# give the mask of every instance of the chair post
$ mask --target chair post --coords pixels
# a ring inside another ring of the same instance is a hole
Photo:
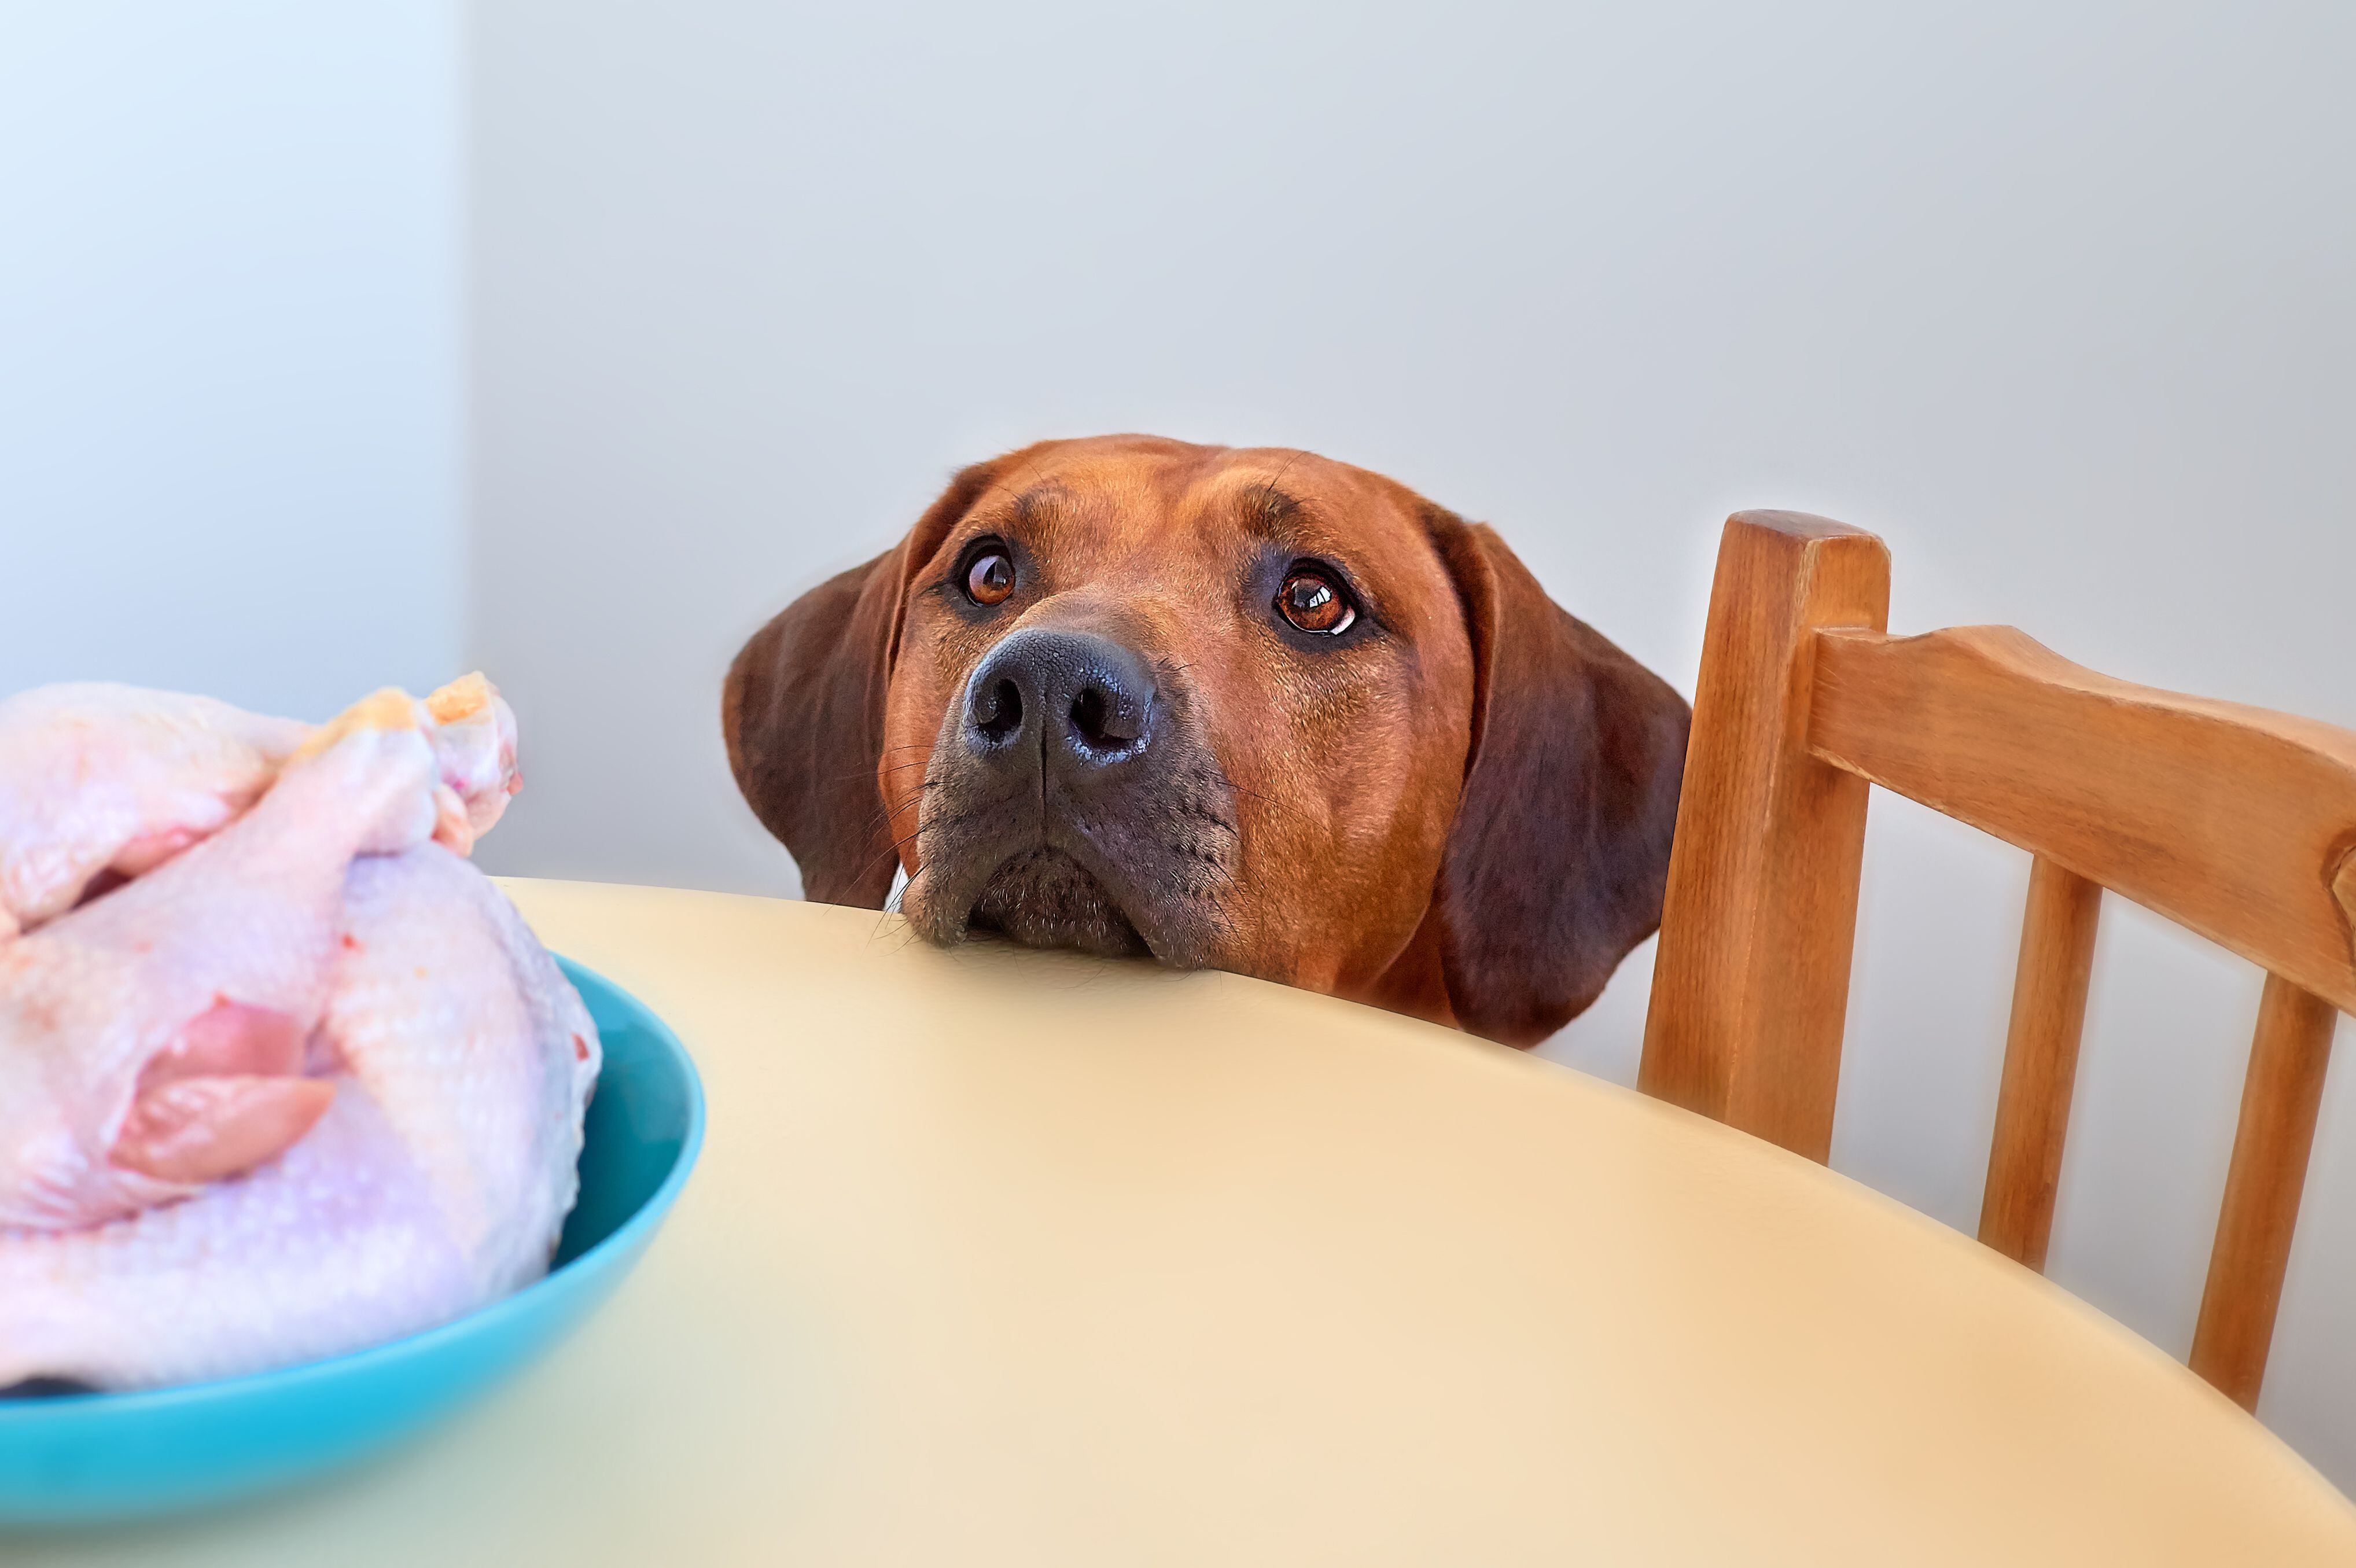
[[[1978,1231],[1979,1240],[2041,1273],[2049,1243],[2091,975],[2103,889],[2040,854],[2032,865],[1992,1148]]]
[[[2217,1232],[2189,1364],[2199,1374],[2247,1409],[2254,1411],[2264,1375],[2321,1099],[2337,1012],[2330,1004],[2275,974],[2266,978]]]
[[[1751,511],[1729,519],[1716,566],[1638,1087],[1822,1161],[1829,1147],[1852,951],[1869,784],[1812,756],[1807,736],[1818,628],[1886,629],[1889,552],[1873,534],[1796,512]]]

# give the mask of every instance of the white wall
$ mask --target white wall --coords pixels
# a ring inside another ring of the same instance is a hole
[[[48,680],[103,678],[208,692],[262,709],[318,718],[388,682],[425,689],[458,671],[463,613],[459,27],[450,0],[338,0],[338,4],[53,4],[0,3],[0,694]]]
[[[727,781],[713,713],[722,667],[744,635],[798,590],[887,544],[959,463],[1040,435],[1122,429],[1311,447],[1385,470],[1505,531],[1559,598],[1690,691],[1719,519],[1742,505],[1812,509],[1882,531],[1896,553],[1894,628],[2012,621],[2104,671],[2355,723],[2356,489],[2356,190],[2346,110],[2356,15],[2344,5],[1364,6],[1301,0],[1122,10],[1094,5],[777,7],[734,0],[499,0],[474,22],[475,604],[470,646],[522,707],[532,792],[485,853],[511,869],[773,891],[793,881]],[[2254,973],[2112,902],[2051,1272],[2172,1351],[2188,1344],[2258,986]],[[2016,854],[1886,796],[1877,800],[1836,1165],[1960,1227],[1976,1223],[2026,865]],[[2356,1464],[2356,1073],[2334,1076],[2264,1412],[2346,1487]],[[1548,1054],[1621,1079],[1632,1076],[1646,980],[1641,961]]]

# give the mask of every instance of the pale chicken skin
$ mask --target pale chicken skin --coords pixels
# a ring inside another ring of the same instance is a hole
[[[422,702],[382,692],[324,727],[272,732],[228,768],[220,747],[185,746],[169,760],[198,781],[176,798],[236,798],[240,768],[266,769],[260,800],[124,885],[61,913],[27,904],[23,934],[0,938],[0,1384],[59,1376],[102,1387],[149,1386],[289,1364],[431,1326],[506,1293],[544,1270],[573,1198],[584,1109],[601,1060],[596,1033],[576,994],[501,895],[459,856],[498,814],[515,783],[513,715],[476,676]],[[54,789],[54,765],[18,769],[16,800],[48,799],[0,828],[0,864],[39,858],[26,836],[45,820],[70,836],[91,819]],[[150,778],[165,768],[115,756],[116,777]],[[0,746],[0,793],[27,752]]]
[[[601,1062],[596,1033],[577,995],[500,893],[447,849],[430,843],[396,856],[360,859],[348,873],[344,949],[311,1053],[334,1098],[320,1122],[280,1157],[186,1199],[94,1228],[62,1232],[0,1231],[0,1384],[56,1376],[102,1388],[143,1388],[222,1377],[338,1354],[446,1321],[529,1283],[544,1272],[574,1196],[583,1112]]]
[[[90,1225],[195,1191],[204,1181],[245,1168],[291,1144],[326,1110],[329,1090],[304,1076],[303,1045],[325,1009],[342,917],[346,872],[362,852],[397,853],[426,842],[435,823],[434,754],[419,729],[358,726],[312,757],[291,762],[262,800],[229,826],[110,895],[0,946],[0,1225],[52,1230]]]
[[[478,675],[423,703],[381,691],[269,760],[274,785],[258,806],[111,896],[0,943],[0,1225],[56,1229],[99,1222],[250,1166],[286,1147],[324,1112],[327,1090],[303,1077],[301,1048],[323,1005],[345,869],[358,854],[396,853],[435,836],[464,848],[503,810],[514,775],[512,717]],[[75,772],[100,796],[123,796],[124,778],[141,781],[136,799],[163,807],[224,793],[230,750],[188,743],[187,714],[199,712],[209,733],[260,733],[270,722],[166,695],[160,761],[118,745],[85,745],[76,768],[58,764],[59,737],[135,728],[125,704],[109,700],[91,725],[78,726],[68,705],[14,703],[49,715],[38,727],[0,736],[0,777],[16,780],[7,855],[22,865],[43,860],[45,842],[86,842],[94,817],[60,783]],[[106,818],[110,836],[157,837],[156,819]],[[156,783],[173,769],[184,783],[177,791]]]

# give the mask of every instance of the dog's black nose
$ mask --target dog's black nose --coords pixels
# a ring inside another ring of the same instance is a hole
[[[979,752],[1015,756],[1045,748],[1093,765],[1123,760],[1144,751],[1156,686],[1142,659],[1119,642],[1098,634],[1034,628],[1014,632],[997,645],[976,668],[966,691],[967,740]]]

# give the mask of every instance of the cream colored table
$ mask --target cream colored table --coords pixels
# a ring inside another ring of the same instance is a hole
[[[2152,1347],[1976,1243],[1767,1144],[1574,1073],[1418,1024],[1249,981],[979,947],[941,953],[874,913],[667,891],[526,882],[511,889],[545,940],[635,991],[674,1024],[704,1070],[712,1113],[704,1164],[640,1272],[574,1342],[493,1402],[394,1460],[316,1491],[193,1522],[43,1543],[0,1542],[9,1563],[681,1564],[2351,1563],[2356,1511],[2276,1439]]]

